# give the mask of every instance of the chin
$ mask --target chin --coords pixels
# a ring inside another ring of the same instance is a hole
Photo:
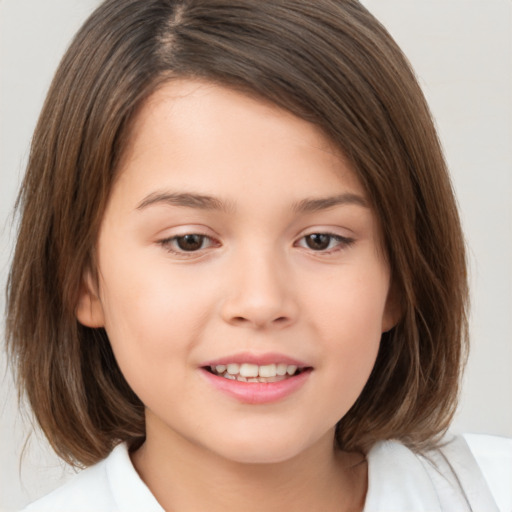
[[[272,436],[265,432],[264,435],[239,438],[231,437],[224,442],[219,443],[215,448],[215,452],[224,458],[231,461],[242,464],[276,464],[285,462],[298,456],[307,450],[310,444],[305,442],[304,439],[294,439],[292,435],[285,436],[281,434]]]

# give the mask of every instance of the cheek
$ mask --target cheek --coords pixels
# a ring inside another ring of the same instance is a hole
[[[155,367],[158,362],[164,361],[172,363],[180,360],[177,356],[196,344],[203,317],[211,302],[207,289],[199,293],[187,278],[179,272],[171,273],[166,265],[156,265],[130,259],[130,264],[124,263],[122,258],[111,258],[117,265],[109,265],[109,261],[103,261],[104,275],[109,277],[102,284],[102,300],[105,316],[105,327],[118,362],[123,371],[143,372]]]
[[[355,265],[350,272],[342,272],[336,277],[324,282],[324,286],[310,289],[308,309],[312,312],[311,321],[317,330],[316,337],[323,353],[327,355],[321,363],[326,372],[327,386],[344,392],[340,398],[345,406],[350,406],[357,398],[365,385],[374,365],[379,348],[382,332],[382,322],[385,309],[388,290],[388,275],[385,268],[380,265],[368,265],[356,271]]]
[[[329,338],[348,339],[358,340],[360,344],[373,344],[375,339],[380,339],[385,311],[389,286],[389,278],[385,267],[379,262],[367,263],[362,261],[357,264],[348,265],[342,268],[320,280],[315,280],[315,286],[308,286],[308,305],[306,309],[312,312],[311,318],[316,320],[318,326],[325,328]]]

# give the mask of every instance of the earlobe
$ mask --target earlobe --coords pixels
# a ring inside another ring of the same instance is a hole
[[[400,320],[402,315],[402,309],[398,295],[397,291],[393,285],[388,294],[382,320],[382,333],[388,332],[396,326]]]
[[[85,274],[83,279],[75,313],[78,321],[84,326],[94,328],[104,327],[104,314],[103,309],[97,288],[94,284],[89,271],[88,270]]]
[[[396,326],[400,317],[399,317],[395,320],[396,317],[391,315],[386,312],[383,317],[382,328],[382,333],[388,332]]]

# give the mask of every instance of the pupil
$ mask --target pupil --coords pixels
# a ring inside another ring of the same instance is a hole
[[[204,236],[195,234],[192,234],[179,237],[176,240],[178,245],[181,250],[188,251],[194,251],[199,249],[202,247]]]
[[[330,235],[317,233],[306,236],[306,242],[309,248],[316,250],[322,250],[326,249],[329,245],[330,241]]]

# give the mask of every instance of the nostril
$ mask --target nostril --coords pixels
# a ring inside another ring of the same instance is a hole
[[[277,317],[270,321],[266,321],[263,319],[254,318],[242,316],[233,316],[230,321],[234,325],[243,325],[254,324],[255,326],[262,327],[265,325],[270,326],[270,325],[279,326],[285,326],[289,321],[289,317],[285,316],[281,316]]]

